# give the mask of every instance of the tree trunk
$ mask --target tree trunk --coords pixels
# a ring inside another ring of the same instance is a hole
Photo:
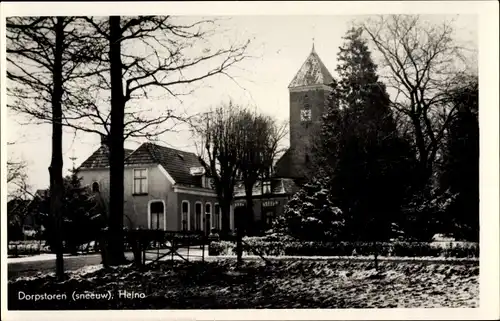
[[[236,237],[237,237],[236,247],[237,257],[237,266],[240,267],[243,261],[242,258],[242,243],[243,229],[241,220],[238,220],[237,233]]]
[[[246,227],[245,225],[244,228],[244,232],[246,231],[248,235],[252,230],[253,228],[252,223],[253,225],[253,218],[254,214],[253,209],[253,194],[252,196],[253,183],[251,188],[245,188],[246,211],[246,218],[242,221],[245,222]]]
[[[51,163],[49,168],[50,182],[50,211],[53,222],[54,243],[56,254],[56,276],[61,281],[64,277],[63,243],[62,240],[62,201],[64,185],[63,180],[62,133],[62,97],[63,93],[62,66],[62,58],[64,39],[64,17],[57,17],[57,21],[55,27],[55,48],[54,55],[53,78],[52,107],[53,116],[52,121],[52,148]]]
[[[225,238],[229,235],[230,225],[230,203],[218,201],[221,203],[221,212],[222,216],[221,221],[221,229],[220,234],[221,238]]]
[[[126,262],[124,254],[123,220],[124,198],[124,117],[125,99],[123,91],[122,74],[121,45],[121,41],[122,33],[120,23],[120,16],[112,16],[109,18],[110,28],[110,48],[109,52],[110,66],[111,94],[111,113],[110,117],[111,121],[109,142],[110,158],[110,201],[109,216],[108,245],[108,261],[110,265],[119,265]]]

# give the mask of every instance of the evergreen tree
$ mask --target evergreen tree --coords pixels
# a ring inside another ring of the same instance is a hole
[[[313,241],[326,241],[341,240],[345,222],[342,211],[338,207],[334,206],[330,192],[325,181],[321,179],[313,179],[312,181],[304,185],[292,198],[285,207],[284,215],[277,218],[274,224],[273,229],[277,232],[303,240]]]
[[[351,29],[344,38],[345,42],[338,55],[339,64],[337,68],[338,78],[334,84],[329,106],[323,118],[321,142],[318,146],[321,165],[329,173],[330,181],[329,186],[340,207],[347,217],[346,226],[352,238],[367,240],[382,240],[390,237],[393,224],[401,219],[400,210],[408,191],[414,155],[407,142],[399,134],[389,105],[390,101],[384,84],[380,82],[366,42],[362,37],[362,29]]]
[[[62,215],[63,221],[63,238],[65,245],[65,250],[71,253],[75,254],[80,245],[96,240],[99,232],[105,225],[105,220],[102,209],[94,196],[88,187],[82,186],[81,180],[76,169],[73,169],[70,175],[64,178],[64,186]],[[46,230],[45,229],[47,243],[52,246],[54,241],[52,238],[53,232],[49,223],[49,218],[46,214],[50,203],[50,194],[45,198],[40,200],[38,208],[45,222]]]

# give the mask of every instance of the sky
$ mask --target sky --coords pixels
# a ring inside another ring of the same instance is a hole
[[[252,107],[273,117],[278,121],[287,121],[289,113],[289,96],[287,87],[311,51],[314,42],[315,50],[331,73],[335,76],[336,58],[339,46],[343,43],[342,38],[351,25],[352,21],[366,18],[366,16],[322,16],[318,15],[304,16],[292,15],[288,16],[239,16],[227,17],[220,23],[223,29],[228,30],[229,38],[235,40],[252,39],[248,52],[252,57],[240,63],[237,70],[233,71],[234,80],[223,76],[214,77],[200,84],[194,94],[180,99],[165,98],[152,100],[143,103],[153,108],[173,108],[181,113],[194,114],[205,111],[229,99],[239,104]],[[49,183],[48,167],[50,163],[51,145],[51,125],[26,125],[23,117],[9,113],[7,117],[7,141],[16,143],[7,149],[9,157],[26,161],[28,165],[28,179],[32,189],[47,188]],[[63,138],[64,168],[65,174],[74,164],[78,166],[100,146],[100,138],[97,134],[75,133],[70,130],[66,130]],[[477,47],[477,21],[475,15],[464,15],[444,16],[440,15],[431,18],[437,22],[450,18],[454,19],[458,39],[468,46]],[[160,144],[188,151],[197,152],[190,132],[181,126],[176,132],[167,133],[157,138]],[[131,140],[125,143],[126,148],[134,149],[143,141]],[[217,40],[210,43],[214,47],[218,46]]]

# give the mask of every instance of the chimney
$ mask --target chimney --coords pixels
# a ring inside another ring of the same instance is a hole
[[[101,134],[100,133],[101,141],[101,145],[106,146],[108,145],[108,139],[107,135]]]

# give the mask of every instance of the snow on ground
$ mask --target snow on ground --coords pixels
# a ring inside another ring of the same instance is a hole
[[[97,265],[85,266],[76,270],[70,271],[66,271],[67,276],[69,279],[81,277],[87,274],[96,272],[104,268],[102,264]],[[32,281],[37,279],[50,278],[55,278],[55,272],[40,272],[35,275],[27,276],[22,276],[15,279],[15,282],[22,281]]]
[[[107,270],[100,268],[75,274],[72,279],[59,283],[50,276],[28,280],[9,281],[9,309],[110,309],[201,309],[256,308],[413,308],[436,307],[477,307],[479,303],[479,267],[477,263],[455,264],[404,262],[380,262],[378,270],[374,270],[372,262],[361,262],[330,260],[273,260],[270,266],[259,260],[246,260],[238,273],[234,273],[235,259],[220,259],[215,261],[186,263],[180,261],[152,264],[139,271],[130,266]],[[16,290],[29,289],[34,292],[45,292],[58,293],[72,291],[112,292],[116,296],[110,301],[41,301],[36,303],[16,300]],[[119,299],[118,293],[121,289],[145,294],[145,298],[134,300]]]
[[[32,256],[28,256],[18,257],[7,258],[7,262],[10,263],[30,262],[36,261],[40,261],[53,260],[56,258],[56,254],[47,253],[45,254],[41,254]]]

